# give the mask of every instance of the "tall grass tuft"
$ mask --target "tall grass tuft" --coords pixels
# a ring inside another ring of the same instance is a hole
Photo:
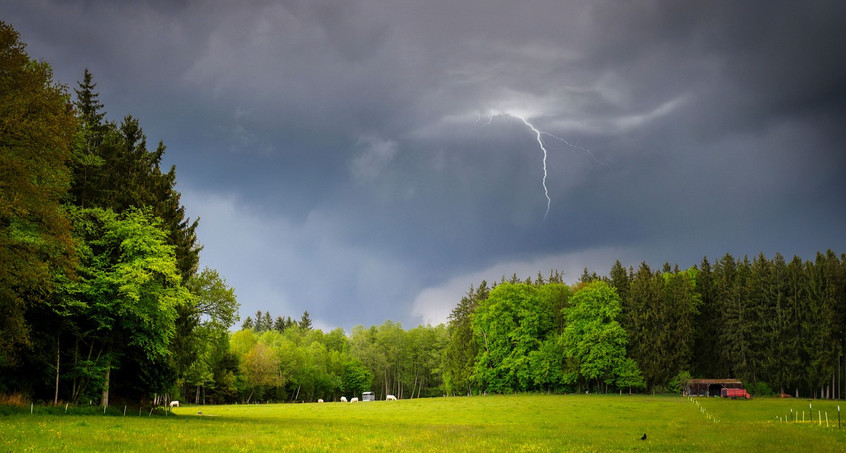
[[[19,393],[14,393],[10,394],[4,394],[0,395],[0,406],[29,407],[30,401],[23,394]]]

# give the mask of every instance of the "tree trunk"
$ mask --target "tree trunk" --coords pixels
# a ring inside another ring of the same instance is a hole
[[[200,385],[198,384],[196,388],[195,400],[195,404],[199,404],[200,398]]]
[[[57,352],[56,369],[55,386],[54,401],[54,405],[58,404],[59,383],[60,371],[60,337],[57,333]]]
[[[104,380],[104,385],[102,395],[102,405],[104,408],[108,406],[109,400],[109,396],[110,374],[110,365],[107,365]]]
[[[73,370],[78,371],[79,342],[79,338],[80,337],[76,336],[75,341],[75,345],[73,363]],[[71,401],[76,402],[78,397],[77,378],[74,372],[74,376],[72,382]]]

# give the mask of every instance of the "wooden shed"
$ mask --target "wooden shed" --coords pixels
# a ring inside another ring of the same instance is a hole
[[[707,397],[714,396],[720,396],[722,388],[743,388],[742,382],[736,379],[691,379],[686,383],[683,395],[686,396],[703,396]]]

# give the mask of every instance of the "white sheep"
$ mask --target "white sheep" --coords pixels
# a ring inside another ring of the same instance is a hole
[[[171,401],[170,403],[170,407],[179,407],[179,401]]]
[[[340,401],[345,403],[348,402],[347,398],[345,396],[341,396],[340,399]]]
[[[350,403],[358,403],[359,401],[360,400],[356,397],[353,397],[350,401]]]
[[[324,403],[324,400],[322,399],[318,399],[317,402],[320,403]]]
[[[386,397],[386,401],[395,401],[397,400],[396,396],[392,395],[387,395]]]

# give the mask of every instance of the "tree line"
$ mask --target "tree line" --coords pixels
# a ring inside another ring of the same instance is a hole
[[[29,58],[16,30],[0,21],[0,394],[17,392],[42,401],[108,405],[115,396],[131,404],[156,400],[159,395],[201,403],[334,400],[372,390],[380,400],[389,394],[402,398],[510,392],[675,391],[689,377],[740,378],[754,394],[783,393],[829,398],[841,397],[846,371],[846,256],[827,251],[808,261],[775,256],[738,259],[730,255],[683,270],[668,264],[655,271],[643,262],[637,269],[614,263],[607,277],[585,271],[576,284],[567,284],[561,271],[522,280],[515,275],[491,285],[483,281],[458,301],[446,324],[406,329],[395,323],[326,332],[314,328],[308,311],[297,320],[260,311],[244,320],[239,331],[230,331],[239,319],[236,293],[214,269],[198,269],[201,247],[195,231],[199,220],[187,218],[177,190],[175,167],[163,170],[164,143],[149,147],[139,120],[128,114],[118,123],[107,118],[90,71],[85,70],[73,93],[53,79],[50,65]]]
[[[394,322],[368,328],[357,326],[347,338],[339,329],[327,335],[331,344],[321,341],[323,333],[312,333],[299,322],[260,312],[232,336],[232,348],[241,365],[239,381],[231,396],[242,401],[257,393],[268,399],[334,400],[362,389],[405,397],[525,392],[679,392],[689,378],[738,378],[755,395],[787,393],[817,398],[843,398],[846,363],[842,355],[846,341],[846,256],[827,251],[808,261],[795,257],[788,263],[781,254],[738,259],[728,253],[713,264],[706,258],[687,270],[667,264],[653,271],[644,261],[635,269],[615,262],[606,277],[585,270],[576,283],[568,286],[561,271],[522,280],[515,275],[491,285],[484,281],[470,289],[452,310],[447,325],[423,326],[407,331]],[[347,366],[354,368],[362,386],[345,385]],[[302,357],[324,357],[331,351],[340,362],[322,358],[305,366]],[[262,375],[249,369],[264,363],[269,381],[255,378]],[[295,377],[307,370],[310,378]]]
[[[444,369],[445,393],[544,391],[570,392],[645,389],[649,391],[678,391],[685,380],[692,378],[740,378],[754,394],[788,393],[818,398],[843,398],[846,363],[843,354],[846,343],[846,256],[827,251],[808,261],[797,257],[787,262],[782,255],[735,258],[728,253],[713,264],[705,257],[699,265],[683,270],[665,263],[661,270],[652,270],[644,261],[637,269],[624,267],[617,260],[606,277],[584,271],[576,285],[563,284],[559,273],[520,282],[515,276],[489,288],[485,281],[468,292],[450,314]]]
[[[443,395],[441,368],[447,337],[447,326],[420,326],[406,331],[399,323],[388,321],[379,326],[353,328],[349,336],[341,327],[325,333],[319,329],[313,329],[301,320],[284,326],[280,323],[251,323],[249,317],[240,330],[231,334],[229,350],[221,353],[231,355],[232,374],[227,386],[222,386],[220,381],[209,382],[206,402],[299,401],[338,401],[342,397],[360,397],[363,391],[373,391],[380,400],[390,394],[403,398],[417,398]],[[258,312],[255,319],[272,319],[268,312]],[[276,317],[278,321],[291,318]]]

